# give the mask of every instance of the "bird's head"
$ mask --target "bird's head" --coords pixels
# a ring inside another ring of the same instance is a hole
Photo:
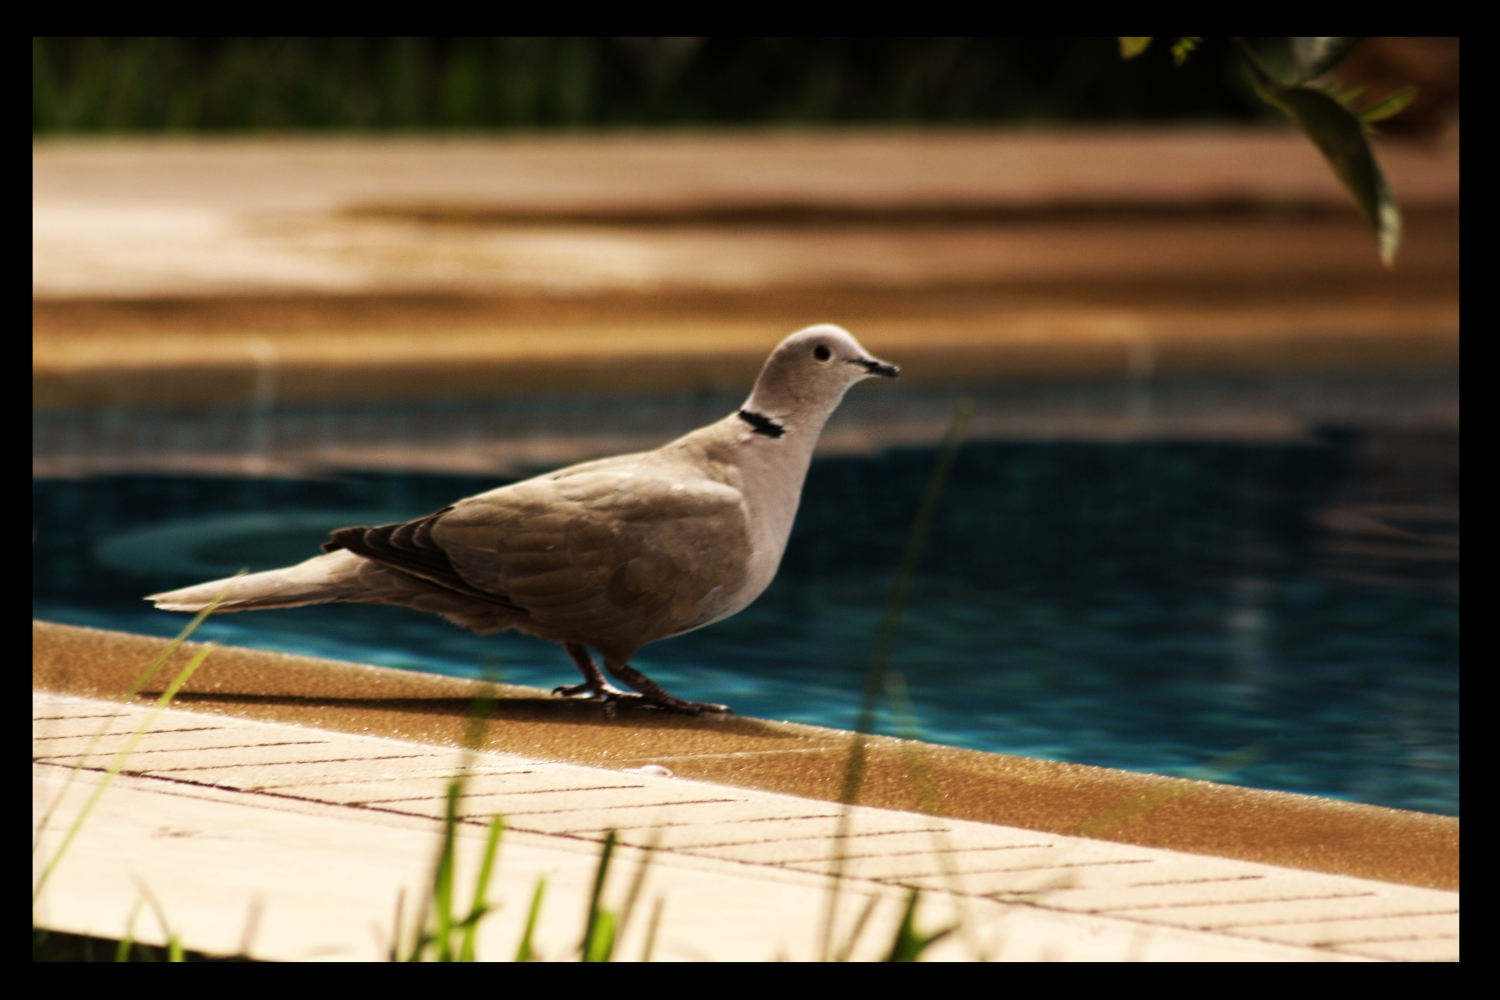
[[[805,415],[826,419],[852,385],[870,377],[900,378],[900,369],[895,365],[874,357],[846,330],[834,324],[820,324],[795,332],[780,343],[766,361],[745,409],[782,422]]]

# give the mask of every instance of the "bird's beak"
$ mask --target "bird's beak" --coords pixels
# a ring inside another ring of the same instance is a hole
[[[875,376],[890,378],[900,378],[900,368],[896,365],[870,358],[854,359],[855,363],[865,368],[868,373]]]

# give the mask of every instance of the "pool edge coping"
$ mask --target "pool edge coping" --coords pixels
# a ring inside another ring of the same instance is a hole
[[[912,759],[922,760],[945,817],[1448,890],[1459,887],[1458,818],[1296,794],[970,750],[874,736],[860,805],[920,811],[908,771]],[[502,684],[482,749],[618,770],[656,763],[686,778],[837,802],[851,734],[845,731],[741,717],[721,721],[629,711],[607,719],[596,705],[552,698],[538,689]],[[226,646],[217,647],[202,671],[185,687],[174,708],[449,746],[460,746],[477,682],[376,666]],[[95,697],[118,697],[167,644],[166,639],[33,620],[33,689]],[[188,642],[147,690],[159,690],[174,668],[204,646]]]

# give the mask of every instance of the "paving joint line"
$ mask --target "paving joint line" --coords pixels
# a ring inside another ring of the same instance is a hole
[[[1169,903],[1094,909],[1087,912],[1106,913],[1128,910],[1133,911],[1196,908],[1206,906],[1233,905],[1247,905],[1264,903],[1322,901],[1340,899],[1366,898],[1377,896],[1375,892],[1311,896],[1276,897],[1264,899],[1240,900],[1206,903],[1191,902],[1187,903]]]

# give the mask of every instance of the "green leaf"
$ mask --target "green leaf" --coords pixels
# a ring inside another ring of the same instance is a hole
[[[1360,120],[1327,95],[1310,88],[1291,88],[1280,93],[1277,102],[1315,144],[1355,202],[1362,217],[1376,237],[1383,263],[1391,267],[1402,237],[1402,221],[1395,199],[1376,161]]]
[[[1411,85],[1359,113],[1358,117],[1361,122],[1369,124],[1390,118],[1404,110],[1418,94],[1419,90],[1417,86]]]
[[[1305,83],[1324,74],[1340,61],[1363,39],[1359,37],[1294,37],[1290,39],[1295,71],[1294,85]]]
[[[1276,85],[1253,58],[1248,57],[1258,94],[1288,115],[1319,150],[1342,184],[1352,197],[1361,216],[1376,238],[1382,261],[1387,268],[1391,268],[1402,237],[1402,221],[1398,205],[1376,161],[1361,120],[1323,91],[1304,86],[1282,87]]]
[[[1178,38],[1171,48],[1174,67],[1180,68],[1191,54],[1198,47],[1202,40],[1202,36],[1184,36]]]
[[[1348,108],[1360,97],[1364,94],[1367,88],[1363,86],[1353,86],[1342,90],[1330,92],[1330,96],[1340,104]]]
[[[1153,37],[1117,37],[1121,59],[1130,60],[1144,53],[1152,42]]]

